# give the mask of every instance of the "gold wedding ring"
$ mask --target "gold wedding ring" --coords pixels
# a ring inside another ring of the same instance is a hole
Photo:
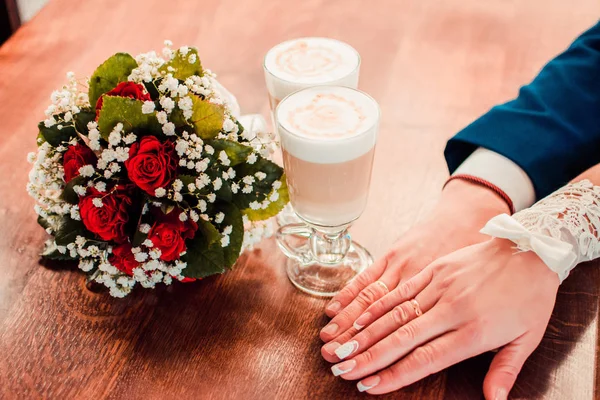
[[[380,285],[385,291],[387,293],[389,293],[389,289],[386,284],[382,281],[379,280],[375,282]]]
[[[418,302],[416,299],[412,299],[410,302],[414,309],[417,318],[423,314],[421,310]]]

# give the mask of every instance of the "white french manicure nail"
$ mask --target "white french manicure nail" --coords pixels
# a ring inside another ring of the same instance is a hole
[[[338,376],[349,372],[353,370],[356,365],[356,361],[354,360],[349,360],[342,363],[338,364],[337,364],[331,367],[331,370],[334,376]]]
[[[363,327],[364,329],[364,325],[361,325],[356,322],[354,322],[353,325],[354,329],[358,330],[359,332]]]
[[[352,341],[348,342],[336,349],[335,352],[338,357],[338,358],[343,359],[354,353],[357,349],[358,351],[359,343],[355,340]]]
[[[357,385],[358,390],[361,392],[367,391],[368,390],[376,386],[377,385],[366,386],[361,383],[363,382],[358,382]]]
[[[357,387],[359,391],[359,392],[363,392],[369,390],[373,388],[379,384],[381,379],[377,376],[371,376],[373,377],[366,378],[365,381],[369,381],[371,383],[369,384],[364,384],[362,380],[357,383]]]

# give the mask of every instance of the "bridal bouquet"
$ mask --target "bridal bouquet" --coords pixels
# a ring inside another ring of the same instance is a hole
[[[202,67],[196,49],[184,46],[175,51],[167,40],[161,57],[155,51],[133,57],[124,53],[115,54],[98,67],[85,86],[80,84],[71,73],[67,74],[68,84],[52,94],[45,120],[39,124],[38,151],[28,155],[33,166],[27,191],[38,203],[35,207],[39,223],[53,238],[47,242],[42,255],[50,259],[79,261],[79,268],[89,274],[89,278],[108,287],[112,296],[123,297],[137,284],[152,289],[159,281],[169,285],[174,280],[189,281],[224,272],[235,263],[242,250],[260,239],[268,228],[261,222],[277,214],[288,201],[283,169],[268,159],[276,143],[270,134],[245,132],[232,113],[231,107],[213,73]]]

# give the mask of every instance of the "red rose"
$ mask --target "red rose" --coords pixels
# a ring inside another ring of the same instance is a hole
[[[64,179],[67,182],[79,175],[79,169],[86,165],[96,166],[97,158],[96,156],[90,148],[84,145],[76,144],[68,148],[63,157]]]
[[[129,179],[148,194],[154,197],[156,188],[165,187],[170,184],[175,177],[178,163],[178,158],[173,145],[172,141],[166,141],[162,143],[156,138],[152,136],[144,136],[141,141],[133,144],[130,149],[128,159],[125,163]]]
[[[167,261],[173,261],[180,258],[180,254],[186,250],[185,240],[193,238],[198,228],[197,224],[189,219],[183,222],[178,218],[182,210],[176,208],[168,214],[158,215],[157,221],[154,224],[148,234],[148,238],[152,241],[153,245],[161,251],[160,259]]]
[[[95,234],[103,240],[108,241],[114,240],[117,243],[123,243],[127,240],[126,225],[129,220],[133,201],[131,197],[131,187],[126,187],[119,185],[111,191],[100,192],[94,188],[88,188],[88,192],[86,196],[80,199],[79,204],[81,218],[86,228],[91,232]],[[102,206],[98,208],[94,201],[96,198],[101,200]]]
[[[131,250],[132,250],[132,245],[129,243],[125,243],[121,245],[114,247],[112,253],[109,257],[109,262],[118,269],[123,272],[130,276],[134,275],[133,274],[133,269],[139,266],[141,264],[135,260],[135,257]]]
[[[132,82],[121,82],[113,89],[99,97],[96,104],[96,117],[98,118],[101,109],[103,105],[103,96],[106,95],[111,96],[128,97],[134,99],[145,101],[150,101],[151,99],[150,95],[146,92],[143,85]]]

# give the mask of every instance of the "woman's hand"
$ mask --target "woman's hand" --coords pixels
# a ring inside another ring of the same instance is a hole
[[[485,399],[506,399],[524,362],[540,342],[551,315],[559,284],[559,278],[533,252],[515,253],[513,242],[501,239],[493,239],[457,251],[436,261],[414,277],[396,288],[369,307],[355,322],[361,331],[336,350],[338,358],[346,360],[332,367],[334,374],[348,380],[359,380],[358,389],[373,394],[387,393],[406,386],[463,360],[493,349],[502,348],[494,358],[484,382]]]
[[[501,198],[489,189],[464,181],[456,180],[450,182],[443,191],[437,206],[426,222],[414,227],[399,240],[389,253],[363,272],[330,301],[325,313],[334,319],[321,331],[321,338],[328,343],[322,349],[323,357],[331,362],[339,361],[334,353],[335,348],[355,335],[357,331],[351,327],[353,323],[366,308],[398,285],[414,276],[434,260],[455,250],[488,239],[477,232],[495,215],[508,212],[508,207]]]

